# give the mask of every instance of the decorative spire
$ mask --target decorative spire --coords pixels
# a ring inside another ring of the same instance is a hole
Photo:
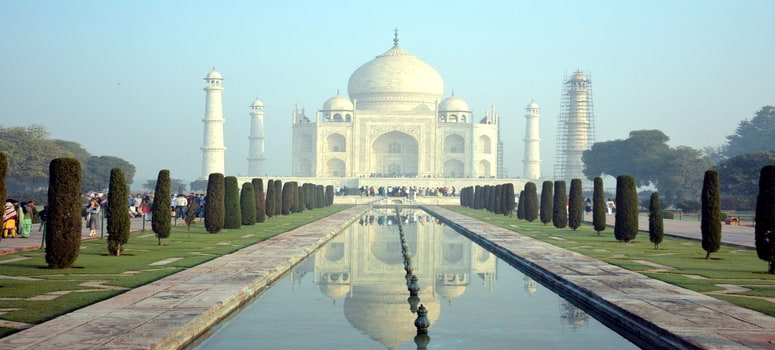
[[[337,88],[336,96],[339,96],[340,94],[340,90],[338,89]]]
[[[451,94],[452,98],[453,97],[455,96],[454,89],[452,89]]]
[[[398,28],[395,28],[394,31],[394,40],[393,38],[394,46],[397,47],[398,45],[399,40],[398,37]]]

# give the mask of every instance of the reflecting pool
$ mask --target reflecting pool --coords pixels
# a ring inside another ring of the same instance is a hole
[[[225,321],[204,340],[195,345],[194,349],[311,349],[416,349],[420,348],[455,349],[628,349],[637,347],[584,312],[534,281],[473,242],[419,209],[401,209],[401,219],[413,271],[420,281],[419,301],[410,302],[400,235],[394,210],[375,209],[331,240],[234,316]],[[425,305],[431,324],[428,343],[417,346],[415,322],[417,304]]]

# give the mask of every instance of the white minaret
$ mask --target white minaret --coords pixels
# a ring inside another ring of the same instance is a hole
[[[223,86],[223,76],[214,69],[204,78],[206,85],[203,89],[206,93],[205,116],[203,120],[204,126],[204,134],[202,150],[202,179],[207,179],[211,173],[225,173],[224,156],[226,148],[224,145],[223,126],[225,120],[223,116],[222,98]]]
[[[257,97],[250,107],[251,124],[250,128],[249,145],[248,166],[248,176],[255,177],[260,176],[264,171],[263,163],[265,159],[264,156],[264,105]]]
[[[524,140],[525,144],[524,153],[523,166],[524,172],[523,177],[527,179],[541,179],[540,162],[540,141],[539,126],[540,108],[536,103],[532,102],[526,107],[527,114],[525,115],[526,121],[525,136]]]

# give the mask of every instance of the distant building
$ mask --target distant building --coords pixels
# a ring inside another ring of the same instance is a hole
[[[225,173],[224,157],[226,148],[224,145],[223,125],[225,121],[223,114],[222,98],[223,86],[223,76],[213,68],[204,79],[207,83],[203,90],[206,92],[205,115],[202,121],[204,124],[204,134],[202,150],[202,168],[201,179],[207,179],[211,173]]]
[[[555,180],[568,180],[576,178],[584,179],[582,156],[583,152],[589,149],[594,141],[594,118],[592,98],[591,80],[582,71],[577,70],[570,79],[566,79],[563,86],[560,116],[558,120],[557,135],[557,154],[555,168]]]
[[[541,179],[540,156],[540,137],[539,128],[540,108],[537,103],[531,102],[526,108],[527,114],[525,115],[526,121],[525,134],[524,143],[525,141],[525,146],[523,162],[523,170],[524,168],[523,178],[528,179]]]
[[[250,114],[251,118],[249,142],[248,169],[248,176],[261,176],[265,171],[263,164],[265,159],[264,154],[265,139],[264,136],[264,106],[263,102],[256,98],[250,107],[251,109]]]

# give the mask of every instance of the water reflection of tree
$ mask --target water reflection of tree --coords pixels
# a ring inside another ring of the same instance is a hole
[[[588,326],[589,319],[589,315],[582,310],[566,300],[562,299],[560,304],[560,308],[561,318],[570,326],[572,331],[577,331],[581,328]]]

